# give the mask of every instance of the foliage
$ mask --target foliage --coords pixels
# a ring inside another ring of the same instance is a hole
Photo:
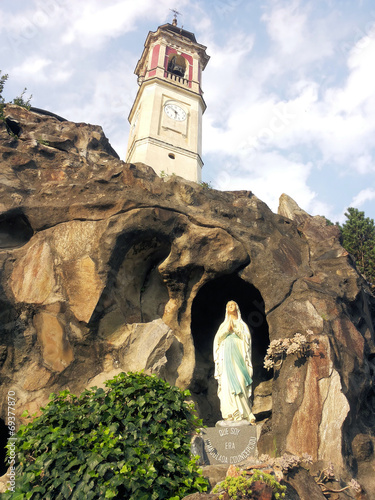
[[[354,256],[356,264],[359,270],[371,284],[375,284],[375,229],[374,220],[366,217],[364,212],[350,206],[345,214],[347,218],[346,222],[340,227],[342,234],[343,246],[348,252]]]
[[[264,360],[264,367],[268,370],[276,366],[278,369],[287,355],[294,354],[301,358],[306,357],[313,354],[317,348],[318,342],[317,340],[310,340],[310,336],[314,334],[311,330],[307,330],[305,335],[298,333],[294,334],[293,338],[288,338],[273,340],[267,350],[267,353]]]
[[[17,97],[13,99],[12,103],[19,106],[23,107],[29,110],[31,107],[30,100],[31,102],[32,95],[30,95],[26,101],[24,97],[27,90],[25,87],[20,96],[17,96]]]
[[[148,376],[142,373],[122,373],[106,383],[106,390],[94,387],[77,396],[66,390],[56,395],[52,393],[50,402],[42,411],[42,415],[18,430],[17,451],[18,462],[16,492],[4,494],[4,499],[30,499],[34,500],[63,499],[116,499],[151,500],[164,499],[177,500],[190,493],[207,490],[208,483],[201,475],[195,459],[190,457],[190,434],[203,425],[193,412],[193,406],[184,400],[190,393],[171,386],[155,376]]]
[[[335,225],[331,220],[324,216],[322,216],[325,220],[327,225],[330,226]],[[336,224],[338,224],[337,222]]]
[[[227,476],[225,480],[216,485],[213,490],[213,493],[218,493],[224,491],[228,493],[229,497],[234,500],[249,498],[252,493],[250,480],[246,477],[246,473],[244,472],[237,477]],[[223,498],[222,494],[219,498]]]
[[[4,108],[5,100],[2,94],[4,89],[5,84],[8,79],[9,75],[7,74],[2,74],[2,72],[0,69],[0,119],[4,121]],[[26,101],[24,97],[27,89],[25,88],[22,92],[20,96],[15,97],[10,103],[30,109],[31,106],[30,103],[32,96],[30,96]]]
[[[8,74],[6,74],[2,75],[2,73],[0,69],[0,119],[3,119],[3,112],[5,100],[2,94],[4,89],[5,84],[8,78]]]
[[[160,178],[165,179],[167,179],[171,177],[176,177],[176,175],[173,171],[171,174],[166,173],[164,170],[161,170],[159,174]]]
[[[37,138],[37,142],[42,145],[46,146],[50,146],[50,142],[39,138],[38,140]]]
[[[200,181],[200,186],[204,187],[203,188],[208,190],[213,189],[211,182],[206,182],[202,181],[201,183]]]
[[[2,71],[0,69],[0,102],[3,103],[4,103],[4,99],[2,95],[3,89],[4,91],[4,86],[8,78],[8,74],[1,75]]]
[[[256,469],[252,471],[252,475],[249,477],[246,471],[242,471],[237,477],[232,477],[228,476],[224,481],[216,485],[213,491],[214,493],[227,492],[230,499],[239,500],[251,498],[252,493],[251,486],[254,482],[259,481],[264,483],[271,487],[273,492],[274,498],[278,500],[285,497],[286,486],[282,485],[270,474],[265,473]],[[220,498],[224,498],[222,494]]]

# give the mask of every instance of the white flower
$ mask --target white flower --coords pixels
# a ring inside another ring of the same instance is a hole
[[[299,333],[296,333],[294,336],[293,341],[298,343],[301,344],[305,344],[307,341],[306,336]]]
[[[303,453],[302,456],[302,461],[303,461],[308,464],[312,464],[313,460],[312,461],[312,456],[306,453]]]
[[[334,479],[335,477],[334,467],[332,463],[330,462],[328,467],[324,470],[324,474],[326,475],[327,479]]]
[[[359,493],[363,490],[362,489],[359,483],[354,479],[353,479],[349,482],[349,486],[356,492]]]
[[[268,370],[272,368],[273,368],[274,364],[273,360],[269,358],[266,357],[264,361],[264,368]]]
[[[300,347],[297,343],[293,342],[288,348],[286,352],[287,355],[297,353],[299,350],[300,352]]]

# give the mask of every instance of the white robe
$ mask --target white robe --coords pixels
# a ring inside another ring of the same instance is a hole
[[[237,303],[237,320],[232,320],[234,325],[232,333],[229,329],[230,316],[226,314],[225,320],[220,326],[215,336],[214,345],[215,377],[218,382],[218,396],[220,400],[220,409],[224,420],[240,420],[244,419],[248,420],[252,423],[255,422],[255,418],[251,411],[249,398],[251,394],[251,386],[253,371],[251,360],[251,338],[249,330],[246,324],[242,320]]]

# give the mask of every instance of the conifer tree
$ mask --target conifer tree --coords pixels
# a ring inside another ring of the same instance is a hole
[[[375,285],[375,229],[374,220],[366,217],[364,212],[350,206],[345,214],[347,220],[341,227],[344,248],[355,257],[356,264],[358,269],[371,284]]]

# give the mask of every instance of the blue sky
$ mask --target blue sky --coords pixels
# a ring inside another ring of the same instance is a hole
[[[167,1],[137,0],[3,0],[0,4],[0,69],[10,76],[4,95],[9,100],[27,87],[34,106],[50,110],[72,121],[101,125],[114,148],[124,160],[129,130],[127,117],[137,90],[136,77],[133,73],[147,34],[173,18],[169,8],[180,10],[179,25],[194,32],[198,41],[206,46],[211,58],[203,75],[203,87],[207,108],[203,118],[203,180],[222,190],[248,189],[277,211],[279,195],[286,192],[308,213],[324,215],[334,221],[344,222],[346,207],[353,206],[365,211],[366,216],[375,217],[375,6],[371,0],[332,1],[328,0],[277,0],[259,1],[239,0]]]

